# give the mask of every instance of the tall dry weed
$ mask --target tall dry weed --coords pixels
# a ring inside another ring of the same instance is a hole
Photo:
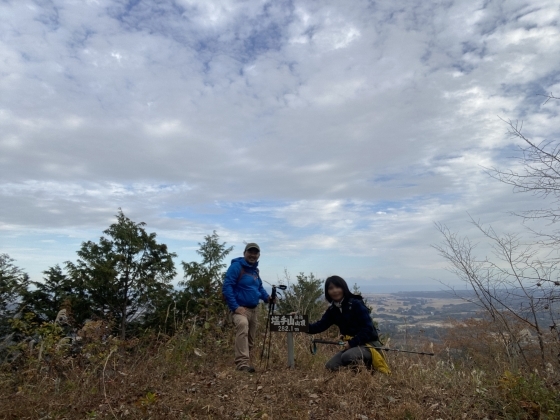
[[[259,359],[263,343],[263,321],[253,352],[258,373],[251,375],[233,370],[233,329],[221,325],[207,326],[192,322],[184,324],[173,337],[154,333],[135,340],[90,342],[89,359],[84,355],[66,356],[63,369],[44,369],[44,361],[37,365],[36,360],[15,370],[5,364],[0,372],[0,417],[8,419],[148,419],[430,419],[559,418],[555,372],[528,375],[523,372],[510,369],[506,362],[497,363],[495,359],[486,360],[478,353],[484,350],[483,345],[470,348],[469,358],[459,357],[448,350],[451,340],[441,347],[435,346],[436,357],[387,353],[393,374],[388,376],[369,371],[365,367],[333,373],[324,370],[324,363],[339,349],[334,346],[322,346],[314,357],[309,350],[309,336],[300,333],[295,336],[296,368],[287,368],[286,335],[273,332],[267,372]]]

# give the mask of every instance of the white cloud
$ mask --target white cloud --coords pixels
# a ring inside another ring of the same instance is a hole
[[[503,165],[518,141],[508,136],[500,117],[525,120],[526,132],[538,140],[557,136],[558,105],[535,95],[558,91],[559,51],[556,2],[548,1],[418,3],[414,4],[354,2],[352,7],[341,1],[309,2],[223,1],[127,2],[100,0],[36,4],[17,0],[0,4],[0,160],[0,229],[13,235],[35,235],[39,232],[99,232],[107,226],[119,206],[152,226],[180,247],[217,227],[229,243],[257,237],[274,252],[273,271],[294,261],[306,270],[340,263],[353,277],[408,275],[434,276],[441,264],[427,245],[437,239],[432,223],[442,219],[463,228],[466,212],[500,224],[506,210],[530,206],[530,199],[511,193],[484,175],[481,166]],[[363,257],[353,265],[329,252]],[[298,250],[313,250],[313,257],[297,259]],[[0,247],[13,246],[7,238]]]
[[[259,13],[265,2],[259,1],[248,2],[233,0],[219,0],[210,2],[202,0],[179,0],[178,4],[185,6],[187,9],[182,15],[189,19],[193,19],[194,12],[194,20],[203,26],[215,29],[221,28],[234,21],[242,14],[246,14],[252,16]]]

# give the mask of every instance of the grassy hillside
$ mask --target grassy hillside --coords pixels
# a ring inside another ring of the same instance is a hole
[[[560,419],[560,406],[557,367],[550,364],[545,369],[528,372],[515,368],[488,337],[479,338],[476,355],[465,352],[457,353],[455,346],[464,346],[469,339],[465,326],[457,324],[454,335],[442,346],[434,348],[435,357],[389,353],[388,357],[393,373],[388,376],[361,369],[329,373],[322,366],[337,349],[331,346],[322,346],[315,357],[308,350],[309,336],[302,334],[296,335],[296,369],[286,368],[286,339],[283,333],[274,334],[268,370],[258,364],[263,335],[254,350],[257,373],[252,375],[235,371],[233,363],[233,335],[230,329],[199,325],[194,322],[172,337],[150,332],[140,339],[123,341],[110,337],[104,338],[104,323],[99,323],[86,334],[80,352],[73,355],[57,340],[32,348],[22,348],[20,357],[12,363],[3,365],[0,374],[0,418],[7,419],[466,419]],[[429,350],[430,342],[414,343],[409,349]],[[485,345],[479,340],[489,340]]]

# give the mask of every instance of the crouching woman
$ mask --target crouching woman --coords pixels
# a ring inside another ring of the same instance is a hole
[[[325,366],[328,370],[335,371],[344,366],[353,365],[363,362],[367,367],[372,367],[385,373],[390,373],[389,369],[382,354],[373,348],[381,346],[378,335],[370,316],[370,311],[363,302],[362,296],[351,293],[345,280],[338,276],[331,276],[326,279],[324,288],[325,296],[330,305],[319,321],[309,325],[308,334],[316,334],[325,331],[332,325],[338,326],[341,334],[346,342],[343,349],[332,357]]]

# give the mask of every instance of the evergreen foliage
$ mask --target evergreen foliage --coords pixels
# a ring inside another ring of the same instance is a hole
[[[367,298],[363,298],[362,293],[358,284],[356,283],[355,282],[352,289],[352,293],[355,295],[362,296],[363,300],[363,302],[370,311],[371,313],[371,309],[369,305],[368,306],[368,302]],[[374,320],[374,324],[376,327],[377,329],[377,324]]]
[[[10,258],[8,254],[0,254],[0,337],[9,331],[9,325],[8,321],[14,316],[19,309],[22,297],[25,293],[29,285],[29,276],[14,264],[14,259]]]
[[[227,265],[223,262],[227,256],[233,249],[233,247],[227,247],[226,242],[220,243],[218,234],[215,230],[212,234],[204,237],[204,242],[198,244],[200,248],[196,251],[202,258],[202,262],[182,262],[184,273],[184,280],[180,281],[178,285],[186,287],[179,294],[179,307],[184,309],[187,314],[200,315],[203,311],[208,319],[208,311],[211,307],[215,310],[223,309],[226,306],[222,299],[221,291]]]
[[[30,282],[34,289],[25,292],[23,299],[26,309],[32,311],[40,321],[54,321],[60,309],[64,308],[74,315],[72,319],[81,324],[85,320],[84,316],[88,313],[89,306],[84,289],[78,281],[74,281],[69,275],[65,274],[62,268],[58,264],[43,272],[44,276],[42,282],[32,281]]]
[[[304,315],[308,315],[310,320],[314,320],[319,318],[325,310],[323,280],[315,277],[313,273],[307,275],[302,272],[296,276],[296,282],[291,284],[289,275],[286,271],[285,275],[288,285],[287,290],[283,292],[283,299],[279,300],[278,304],[278,308],[281,313],[297,312]]]
[[[76,263],[68,262],[67,266],[74,283],[83,288],[90,306],[91,315],[113,318],[118,324],[121,338],[125,338],[128,323],[152,316],[160,301],[171,292],[170,282],[176,274],[173,259],[177,255],[168,251],[166,245],[157,243],[155,233],[147,233],[144,227],[145,223],[136,223],[126,217],[120,209],[115,223],[111,225],[97,243],[90,241],[84,242],[77,252],[79,258]]]

